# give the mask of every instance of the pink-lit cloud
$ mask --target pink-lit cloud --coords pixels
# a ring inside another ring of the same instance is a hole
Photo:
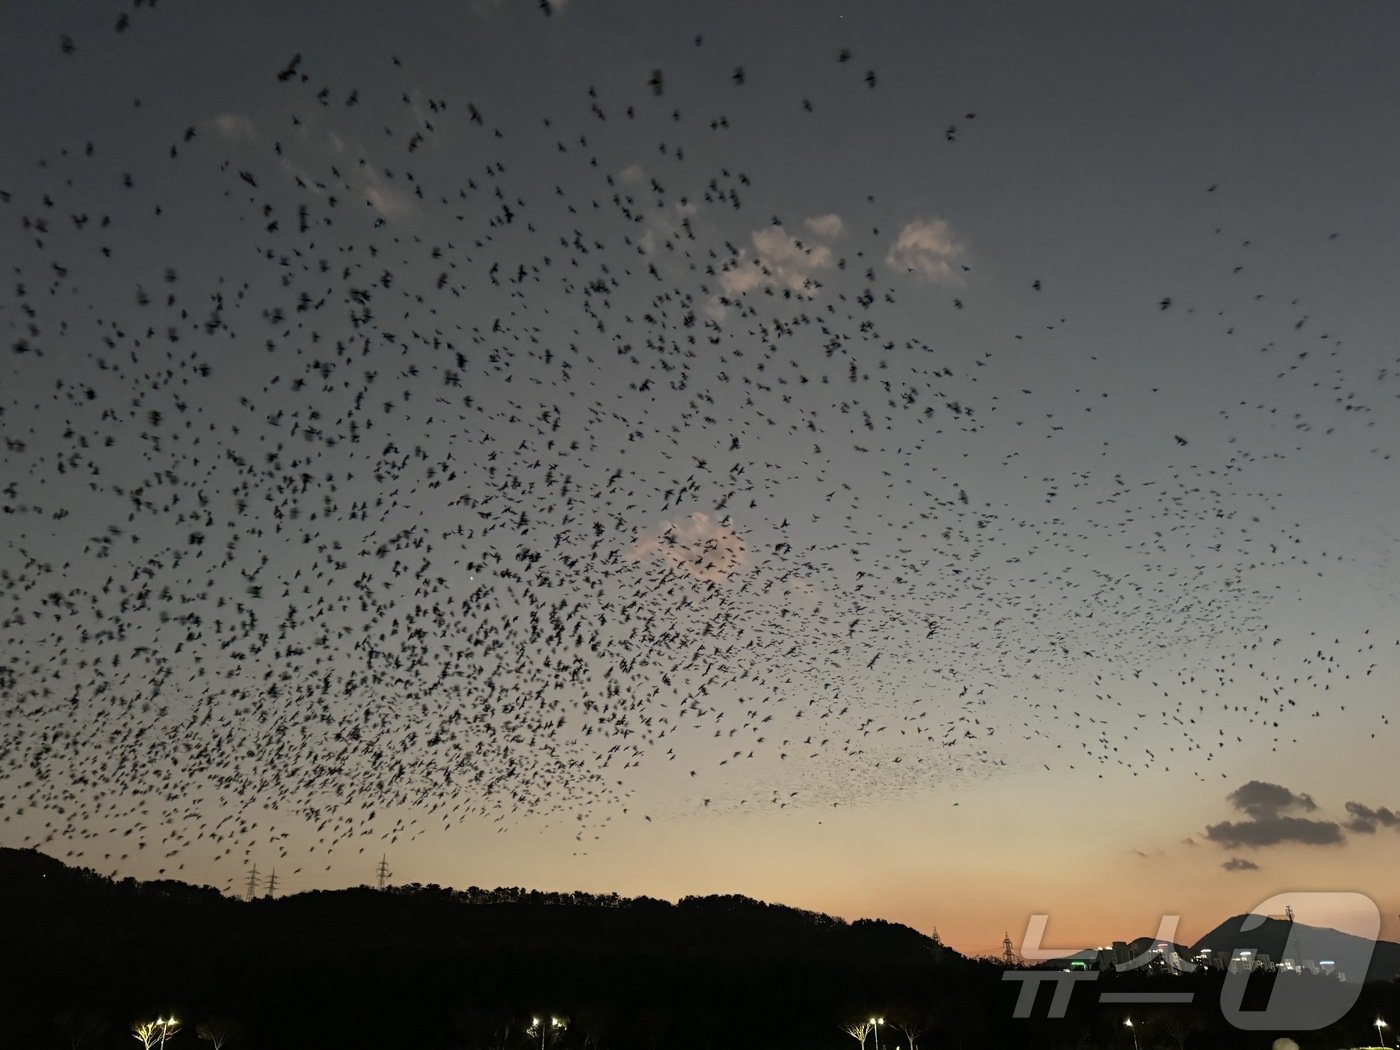
[[[666,520],[649,532],[640,536],[627,554],[627,559],[634,562],[653,561],[664,563],[697,579],[709,582],[723,582],[747,565],[746,545],[727,519],[719,522],[701,511],[683,517]]]
[[[839,215],[832,213],[807,218],[803,224],[813,233],[824,238],[838,238],[844,233],[844,223]]]
[[[897,271],[913,273],[933,283],[958,286],[963,283],[957,264],[966,247],[956,238],[947,222],[941,219],[913,220],[904,226],[886,257],[886,264]]]
[[[809,245],[791,235],[781,226],[771,226],[752,232],[753,253],[741,252],[735,263],[720,275],[720,285],[728,295],[739,295],[769,287],[781,287],[808,298],[816,294],[818,286],[814,276],[818,271],[833,268],[834,260],[831,249],[823,245]]]
[[[225,112],[215,116],[209,122],[221,137],[230,140],[253,140],[257,138],[257,130],[251,119],[244,115],[230,112]]]

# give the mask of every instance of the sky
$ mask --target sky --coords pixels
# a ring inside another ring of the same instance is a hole
[[[662,897],[734,892],[842,915],[900,920],[975,955],[1047,913],[1047,936],[1073,948],[1149,934],[1171,913],[1185,941],[1281,892],[1367,893],[1400,939],[1393,710],[1400,640],[1396,577],[1400,208],[1396,201],[1399,12],[1385,5],[1229,4],[622,3],[608,0],[214,3],[10,3],[0,10],[0,260],[0,431],[0,840],[118,876],[181,878],[239,892],[276,869],[278,893],[370,883],[383,857],[397,882],[574,889]]]

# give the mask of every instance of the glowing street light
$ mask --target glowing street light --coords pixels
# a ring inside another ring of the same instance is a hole
[[[134,1024],[131,1030],[133,1035],[141,1044],[144,1050],[163,1050],[167,1038],[176,1034],[180,1029],[180,1022],[172,1016],[168,1018],[162,1017]]]
[[[1386,1021],[1378,1017],[1374,1023],[1378,1033],[1378,1038],[1381,1046],[1385,1048],[1386,1044],[1384,1038],[1383,1031],[1388,1025]]]
[[[1134,1046],[1134,1050],[1139,1050],[1135,1027],[1131,1018],[1130,1017],[1124,1020],[1124,1025],[1128,1027],[1132,1033]]]
[[[526,1033],[533,1036],[538,1028],[540,1040],[540,1050],[545,1050],[546,1037],[550,1029],[561,1030],[566,1027],[565,1022],[557,1017],[551,1017],[548,1028],[540,1018],[532,1018],[532,1024]]]
[[[884,1024],[884,1019],[881,1017],[877,1018],[871,1018],[870,1023],[873,1029],[875,1037],[875,1050],[879,1050],[879,1025]]]

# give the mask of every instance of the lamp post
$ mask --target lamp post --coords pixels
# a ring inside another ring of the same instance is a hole
[[[1379,1017],[1375,1020],[1374,1025],[1378,1033],[1378,1038],[1381,1046],[1384,1047],[1387,1045],[1384,1040],[1383,1029],[1388,1027],[1388,1023]]]
[[[546,1026],[541,1018],[536,1017],[532,1019],[532,1025],[527,1034],[533,1035],[536,1029],[538,1029],[540,1040],[540,1050],[545,1050],[546,1044],[546,1038],[550,1028],[557,1029],[561,1029],[565,1027],[565,1023],[556,1017],[551,1017],[549,1027]]]
[[[160,1042],[159,1043],[160,1050],[164,1050],[165,1041],[171,1027],[174,1026],[178,1029],[178,1021],[172,1016],[168,1018],[158,1018],[156,1023],[160,1026],[161,1030]]]
[[[1129,1028],[1132,1033],[1134,1046],[1134,1050],[1139,1050],[1135,1027],[1131,1018],[1129,1016],[1124,1023]]]
[[[879,1018],[871,1018],[870,1022],[873,1028],[875,1037],[875,1050],[879,1050],[879,1025],[885,1022],[882,1017]]]

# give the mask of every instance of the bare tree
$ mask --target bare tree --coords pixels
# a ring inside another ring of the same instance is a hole
[[[931,1021],[927,1018],[913,1013],[903,1015],[901,1019],[891,1021],[892,1026],[902,1033],[909,1041],[909,1050],[917,1050],[917,1040],[931,1028]]]
[[[67,1040],[72,1050],[78,1050],[90,1040],[94,1041],[108,1029],[108,1020],[99,1013],[91,1009],[76,1007],[70,1007],[61,1011],[55,1018],[55,1022]]]
[[[1191,1013],[1178,1010],[1161,1009],[1150,1015],[1158,1030],[1168,1037],[1178,1050],[1183,1050],[1188,1037],[1194,1033],[1198,1027]]]
[[[573,1021],[574,1029],[582,1034],[584,1050],[595,1050],[606,1038],[609,1026],[609,1016],[598,1007],[586,1007],[576,1012]]]
[[[872,1021],[867,1020],[841,1025],[841,1030],[858,1041],[863,1050],[867,1039],[873,1027]]]
[[[545,1050],[547,1041],[552,1042],[556,1040],[568,1026],[568,1019],[555,1016],[546,1017],[533,1017],[531,1025],[525,1030],[532,1042],[537,1041],[541,1050]]]
[[[213,1017],[198,1024],[196,1028],[196,1034],[202,1040],[210,1042],[215,1050],[221,1050],[226,1043],[238,1034],[239,1028],[237,1022],[229,1018]]]
[[[180,1031],[181,1023],[172,1018],[157,1018],[153,1020],[134,1022],[131,1030],[133,1037],[142,1044],[143,1050],[152,1050],[156,1047],[164,1048],[165,1040]]]

